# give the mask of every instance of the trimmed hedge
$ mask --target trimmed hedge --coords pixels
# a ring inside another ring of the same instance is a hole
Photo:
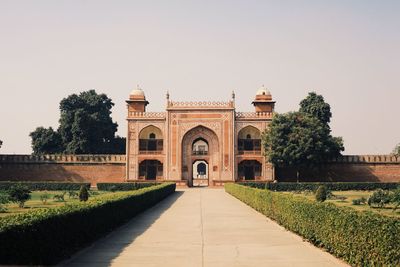
[[[21,182],[7,181],[1,181],[0,184],[0,191],[4,190],[8,190],[10,187],[18,184],[23,185],[27,187],[32,191],[41,191],[45,190],[54,191],[60,191],[79,190],[82,185],[87,187],[89,190],[90,186],[90,183],[86,183],[64,182],[24,182],[26,181]]]
[[[151,182],[139,182],[141,183],[133,182],[126,182],[124,183],[97,183],[97,189],[103,191],[126,191],[135,190],[152,186],[156,185],[161,183]]]
[[[175,183],[166,183],[156,186],[128,192],[120,192],[91,199],[84,203],[76,203],[56,208],[42,209],[0,219],[0,264],[20,264],[49,265],[54,264],[70,256],[77,251],[127,221],[140,212],[145,210],[154,205],[175,191]]]
[[[274,220],[286,228],[304,237],[317,246],[325,248],[329,252],[355,266],[400,266],[400,220],[394,217],[384,216],[370,212],[360,212],[348,207],[338,207],[331,203],[318,203],[300,196],[296,196],[252,188],[241,185],[229,183],[225,185],[225,190],[229,193],[258,211]]]
[[[308,183],[293,183],[285,182],[271,183],[249,182],[239,183],[239,184],[256,188],[263,189],[268,189],[274,191],[303,191],[305,190],[316,191],[319,186],[324,185],[331,191],[347,191],[351,190],[368,191],[377,190],[375,189],[391,190],[395,189],[400,186],[400,183],[386,183],[364,182],[363,183],[357,182],[330,182]]]

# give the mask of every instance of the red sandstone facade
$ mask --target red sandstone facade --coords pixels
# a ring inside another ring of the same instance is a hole
[[[230,182],[246,180],[273,181],[273,166],[266,162],[261,150],[261,134],[268,126],[272,118],[275,103],[269,91],[262,87],[258,91],[254,100],[255,112],[244,113],[235,111],[235,96],[232,92],[232,100],[224,102],[179,102],[171,101],[167,93],[166,112],[146,112],[146,107],[148,103],[142,90],[137,88],[131,92],[127,105],[128,109],[127,160],[127,181],[153,180],[174,181],[179,184],[196,185],[220,185],[226,182]]]

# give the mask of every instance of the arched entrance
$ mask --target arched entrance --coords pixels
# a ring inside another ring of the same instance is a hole
[[[145,160],[139,163],[139,177],[140,179],[151,180],[155,180],[158,178],[156,177],[162,178],[163,174],[163,165],[160,161],[156,160]]]
[[[182,138],[182,179],[187,180],[189,186],[205,186],[209,185],[210,181],[219,179],[220,168],[218,167],[220,162],[220,156],[218,138],[214,131],[204,126],[197,126],[188,131]]]
[[[244,160],[239,163],[238,168],[238,175],[240,180],[255,180],[259,179],[262,175],[262,164],[256,160]]]
[[[192,168],[192,174],[193,186],[207,186],[208,184],[209,167],[208,164],[205,160],[197,160],[193,163]]]

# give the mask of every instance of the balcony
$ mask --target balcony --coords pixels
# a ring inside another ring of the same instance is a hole
[[[196,150],[198,151],[194,150],[192,151],[192,155],[197,156],[204,155],[208,155],[208,151],[206,151]]]
[[[238,153],[240,155],[261,155],[261,150],[239,150]]]

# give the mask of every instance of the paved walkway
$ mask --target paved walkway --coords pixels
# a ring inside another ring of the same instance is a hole
[[[211,189],[199,188],[179,191],[151,209],[138,216],[125,225],[80,253],[63,266],[159,266],[165,267],[170,266],[292,266],[347,266],[329,254],[305,242],[299,237],[291,233],[228,194],[222,189]]]

